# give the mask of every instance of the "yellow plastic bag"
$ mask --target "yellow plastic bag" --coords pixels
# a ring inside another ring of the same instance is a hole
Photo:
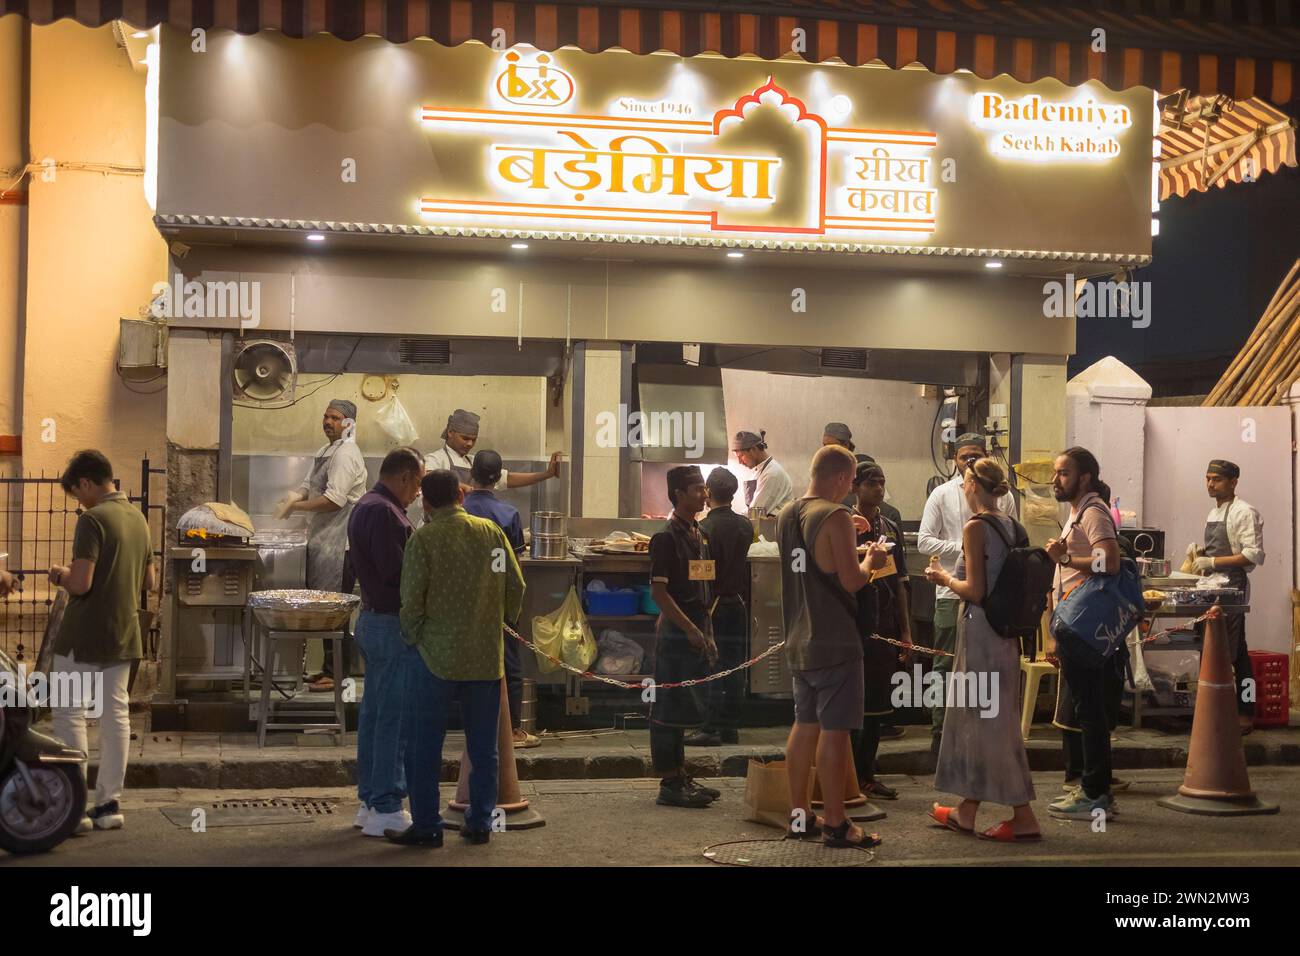
[[[598,655],[597,645],[582,608],[581,601],[575,587],[571,587],[561,605],[548,615],[539,615],[532,618],[533,641],[540,649],[574,667],[587,671]],[[549,673],[558,670],[560,666],[538,653],[538,664],[540,672]]]

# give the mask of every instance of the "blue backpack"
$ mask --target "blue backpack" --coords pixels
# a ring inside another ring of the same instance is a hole
[[[1119,572],[1113,575],[1092,575],[1074,588],[1054,609],[1051,620],[1051,631],[1057,641],[1070,641],[1089,650],[1098,664],[1110,658],[1122,647],[1129,632],[1142,621],[1146,613],[1139,570],[1135,562],[1127,557],[1121,557]]]

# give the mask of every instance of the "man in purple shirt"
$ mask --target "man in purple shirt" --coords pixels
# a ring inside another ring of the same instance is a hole
[[[355,504],[347,528],[350,564],[361,587],[362,605],[354,636],[365,662],[365,682],[358,723],[357,778],[360,806],[354,823],[366,836],[383,837],[385,829],[406,829],[412,821],[402,806],[405,795],[403,711],[404,662],[419,663],[418,652],[402,639],[399,620],[401,572],[405,545],[413,530],[405,511],[418,495],[424,471],[422,457],[413,448],[401,447],[389,452],[382,463],[378,483]]]

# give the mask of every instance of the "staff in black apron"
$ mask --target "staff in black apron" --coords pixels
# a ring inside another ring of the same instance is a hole
[[[1248,572],[1264,560],[1261,518],[1255,508],[1235,495],[1240,472],[1239,466],[1227,460],[1215,459],[1206,468],[1207,493],[1217,502],[1207,518],[1204,531],[1204,552],[1194,560],[1196,572],[1203,575],[1222,574],[1228,578],[1228,586],[1241,590],[1243,603],[1249,604]],[[1253,676],[1245,635],[1245,613],[1225,613],[1224,622],[1236,679],[1239,718],[1242,732],[1249,733],[1253,725],[1254,694],[1245,694],[1245,681]]]
[[[706,540],[695,518],[705,505],[706,487],[699,467],[681,465],[668,471],[667,490],[674,509],[664,530],[654,535],[649,545],[652,596],[661,611],[657,624],[653,690],[649,717],[651,753],[655,772],[662,777],[657,802],[667,806],[702,807],[719,798],[720,791],[697,784],[685,770],[684,729],[700,727],[702,720],[698,698],[691,688],[659,689],[662,684],[706,677],[719,655],[712,636],[713,584],[717,574]]]

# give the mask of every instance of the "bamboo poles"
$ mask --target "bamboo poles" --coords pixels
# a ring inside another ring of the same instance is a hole
[[[1279,405],[1291,384],[1300,378],[1300,260],[1297,259],[1277,289],[1248,339],[1203,403],[1204,406],[1258,405]]]

